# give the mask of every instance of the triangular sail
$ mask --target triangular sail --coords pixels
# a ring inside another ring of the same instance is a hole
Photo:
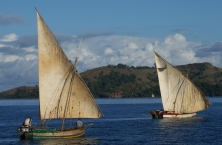
[[[39,75],[39,88],[40,110],[40,119],[65,118],[98,118],[103,115],[96,102],[95,101],[93,96],[88,88],[78,73],[75,66],[68,59],[54,36],[38,12],[37,13],[38,41],[38,53]]]
[[[186,77],[178,70],[160,56],[155,52],[154,51],[155,56],[156,66],[158,74],[159,83],[161,94],[162,102],[164,110],[165,111],[173,111],[178,114],[193,113],[203,110],[205,110],[210,104],[210,103],[206,98],[202,92]]]

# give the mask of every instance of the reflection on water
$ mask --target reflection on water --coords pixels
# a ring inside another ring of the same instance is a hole
[[[206,134],[207,134],[207,130],[208,126],[203,126],[204,123],[205,125],[209,122],[209,118],[203,117],[190,117],[186,118],[168,118],[160,119],[156,122],[154,132],[156,140],[155,143],[159,144],[163,144],[167,142],[176,143],[184,143],[186,139],[190,139],[189,143],[198,143],[200,138]]]
[[[195,117],[180,118],[175,118],[177,117],[173,118],[168,118],[160,119],[160,122],[159,123],[163,125],[168,124],[166,125],[170,124],[174,125],[178,124],[178,125],[186,123],[184,124],[194,124],[192,123],[197,122],[205,120],[206,118],[194,116]]]
[[[152,117],[148,117],[144,118],[122,118],[108,119],[101,119],[97,121],[99,122],[100,120],[103,121],[123,121],[136,120],[143,120],[152,119]]]
[[[94,144],[98,144],[98,140],[97,139],[89,138],[75,138],[73,139],[60,139],[46,140],[42,140],[38,143],[41,145],[57,145],[55,144],[62,145],[66,144],[69,145],[67,144],[80,145],[87,145],[91,144],[90,145]]]
[[[71,145],[69,144],[74,145],[90,145],[97,144],[99,143],[99,139],[89,138],[85,138],[84,136],[80,138],[64,139],[54,139],[38,140],[39,141],[33,140],[20,140],[20,143],[27,145],[36,145],[34,144],[43,145]]]
[[[194,127],[198,127],[199,124],[202,124],[203,121],[207,119],[206,118],[200,117],[190,117],[186,118],[167,118],[161,119],[158,123],[158,127],[161,131],[166,132],[172,133],[175,132],[175,133],[182,130],[186,133],[187,131],[188,133],[190,129],[191,131]]]

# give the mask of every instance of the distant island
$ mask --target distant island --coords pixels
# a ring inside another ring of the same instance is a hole
[[[122,64],[116,65],[110,65],[89,70],[86,71],[80,74],[83,79],[91,91],[95,98],[129,98],[148,97],[152,97],[152,93],[156,97],[160,97],[160,93],[158,79],[156,69],[154,65],[154,67],[140,66],[139,67],[129,66]],[[206,62],[207,63],[197,63],[177,66],[175,67],[179,70],[191,80],[192,80],[197,87],[207,96],[222,96],[222,68],[216,67],[211,64]],[[20,87],[5,91],[0,93],[0,99],[19,99],[38,98],[39,92],[38,85],[34,86],[20,86]]]

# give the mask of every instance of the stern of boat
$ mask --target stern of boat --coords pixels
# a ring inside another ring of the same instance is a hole
[[[17,131],[21,139],[28,140],[32,140],[33,138],[33,128],[28,126],[21,126],[17,128]]]
[[[163,111],[161,110],[153,110],[155,111],[151,111],[150,114],[151,114],[153,119],[162,119],[163,117]]]

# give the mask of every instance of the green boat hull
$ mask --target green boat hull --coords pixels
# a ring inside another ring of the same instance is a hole
[[[36,129],[32,127],[28,127],[24,129],[24,127],[19,127],[17,130],[19,134],[21,139],[28,140],[39,140],[43,139],[58,138],[73,138],[83,136],[85,132],[85,129],[90,125],[86,125],[78,128],[71,128],[63,130],[49,129],[40,128]]]

